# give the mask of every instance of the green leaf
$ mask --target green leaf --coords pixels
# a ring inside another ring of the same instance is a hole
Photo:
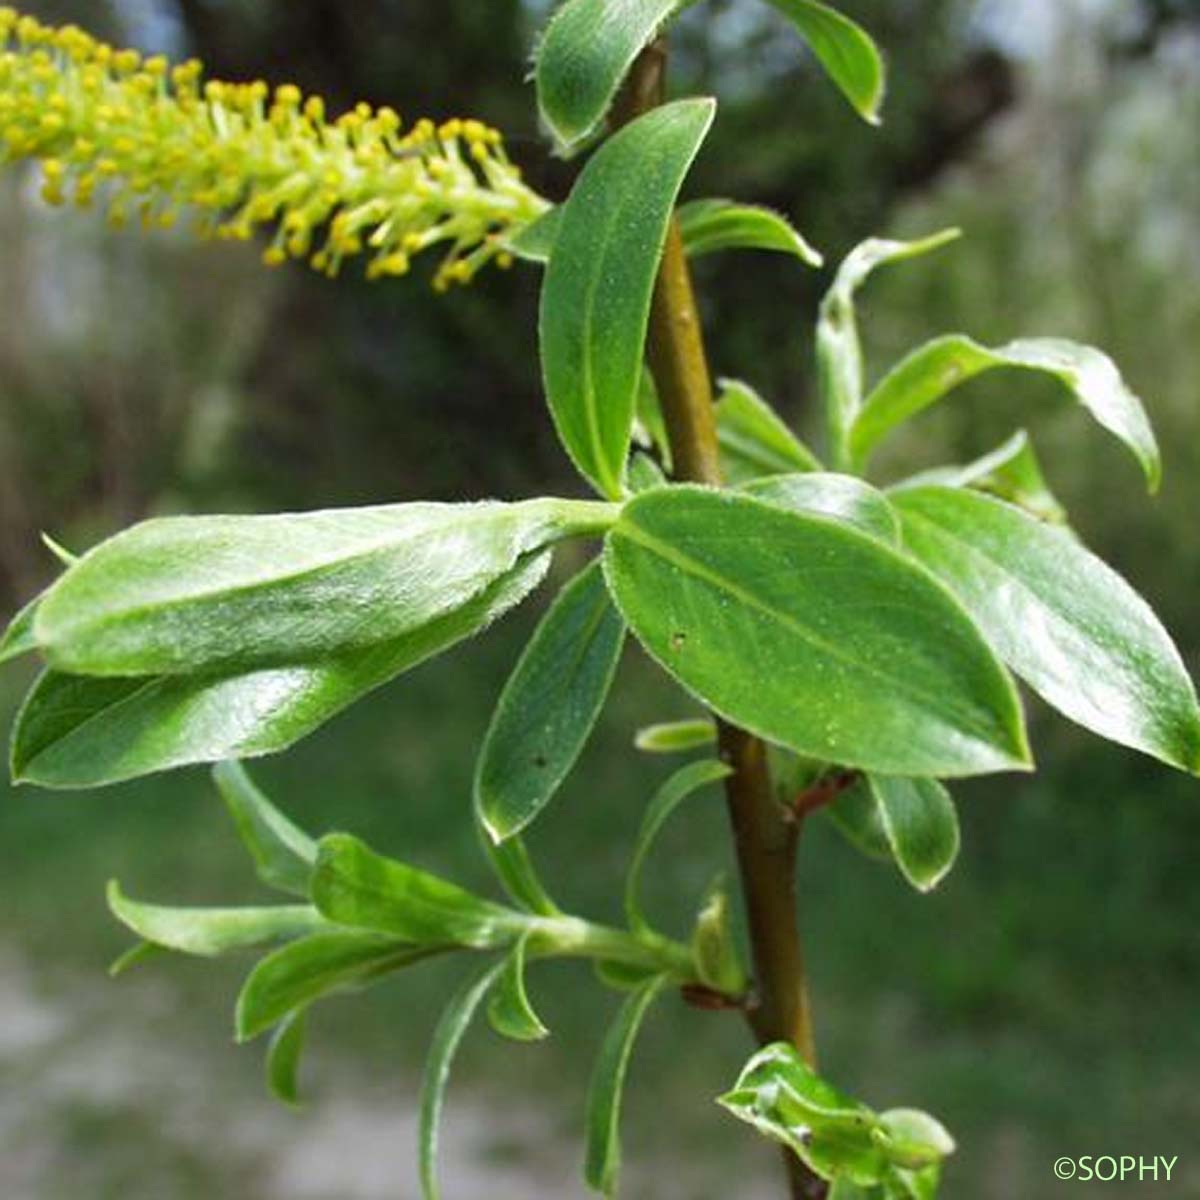
[[[948,791],[935,779],[868,775],[867,786],[876,804],[880,823],[893,857],[907,881],[920,891],[927,892],[936,887],[952,867],[960,847],[959,823],[954,802]]]
[[[755,480],[742,486],[740,490],[764,502],[796,512],[829,516],[846,522],[868,535],[898,547],[902,541],[899,519],[883,494],[857,477],[823,472],[812,472],[804,474],[777,475]]]
[[[561,911],[552,899],[537,873],[522,838],[516,834],[500,844],[495,843],[480,822],[476,821],[479,841],[499,881],[512,899],[531,913],[550,917],[561,916]]]
[[[940,1122],[927,1113],[915,1109],[897,1108],[881,1113],[876,1136],[892,1162],[911,1170],[918,1170],[936,1164],[956,1151],[955,1140]]]
[[[666,982],[665,976],[656,976],[640,986],[623,1004],[606,1035],[590,1081],[587,1104],[587,1144],[584,1174],[587,1185],[607,1197],[615,1196],[621,1160],[619,1127],[622,1092],[634,1041],[649,1006],[661,992]]]
[[[679,206],[678,217],[686,251],[692,258],[729,249],[753,249],[778,252],[791,255],[813,267],[819,267],[824,263],[821,254],[810,246],[783,215],[763,206],[744,204],[726,199],[701,199]]]
[[[862,27],[835,9],[815,0],[766,0],[793,24],[830,77],[861,117],[872,125],[880,124],[879,111],[883,101],[886,84],[884,61],[873,40]]]
[[[608,595],[599,561],[593,562],[563,589],[539,624],[503,690],[481,748],[475,774],[474,799],[478,817],[497,843],[527,827],[549,802],[577,760],[602,709],[617,668],[625,638],[625,626]]]
[[[821,810],[832,822],[847,841],[862,854],[875,860],[891,862],[894,855],[881,819],[879,806],[865,776],[860,776],[855,783],[844,791],[830,804]]]
[[[639,451],[632,455],[628,470],[627,485],[631,494],[636,494],[659,487],[666,486],[668,479],[659,466],[647,453]]]
[[[478,1006],[507,965],[503,962],[489,966],[480,976],[471,980],[448,1004],[436,1029],[431,1043],[421,1087],[419,1131],[419,1166],[423,1200],[438,1200],[440,1193],[436,1171],[438,1136],[446,1086],[453,1058]]]
[[[1074,721],[1108,739],[1138,749],[1185,770],[1200,773],[1200,720],[1194,687],[1172,641],[1146,602],[1118,575],[1065,531],[1045,525],[1009,504],[975,492],[940,488],[920,488],[897,493],[893,498],[903,521],[907,547],[955,592],[1005,660],[1045,700]]]
[[[635,747],[642,752],[660,754],[674,754],[713,744],[717,738],[716,723],[709,719],[702,718],[649,725],[637,731],[634,741]]]
[[[672,468],[673,458],[670,440],[653,375],[648,366],[643,366],[639,379],[639,386],[635,409],[635,420],[634,433],[639,445],[648,450],[655,450],[664,469],[669,472]],[[643,488],[634,490],[647,490]]]
[[[1053,524],[1067,524],[1067,514],[1050,489],[1044,477],[1037,455],[1026,431],[1020,429],[996,449],[966,465],[940,467],[919,473],[891,486],[888,491],[900,491],[914,487],[939,486],[958,488],[971,487],[1009,501],[1040,519]]]
[[[728,484],[736,486],[761,477],[821,470],[821,464],[779,417],[772,407],[748,385],[739,381],[727,379],[721,381],[721,393],[717,402],[716,419],[723,477]]]
[[[38,647],[33,628],[36,611],[42,599],[40,594],[18,611],[13,617],[0,637],[0,664],[36,651]]]
[[[599,129],[627,73],[640,51],[657,36],[659,29],[690,0],[567,0],[549,22],[537,51],[535,74],[539,111],[559,147],[569,151]]]
[[[629,502],[608,537],[605,564],[610,588],[630,627],[660,664],[719,714],[753,732],[811,758],[890,774],[956,776],[1024,767],[1029,759],[1014,684],[957,602],[928,572],[879,541],[830,519],[785,511],[745,496],[694,487],[672,487],[643,494]]]
[[[297,1009],[287,1015],[275,1029],[267,1050],[266,1073],[268,1088],[273,1095],[284,1103],[294,1106],[299,1104],[298,1073],[300,1060],[304,1046],[307,1009]]]
[[[557,237],[563,211],[561,206],[554,206],[545,211],[533,221],[520,227],[513,233],[502,235],[502,244],[506,250],[524,261],[543,264],[548,261]]]
[[[256,667],[305,664],[348,650],[360,650],[416,636],[463,609],[530,555],[565,537],[603,532],[614,514],[607,506],[577,501],[536,500],[515,504],[408,504],[274,516],[171,518],[145,522],[95,547],[48,590],[34,617],[35,636],[52,667],[69,673],[111,676],[246,671]]]
[[[677,770],[659,787],[647,808],[638,832],[633,853],[627,870],[624,891],[624,908],[630,927],[636,932],[646,932],[650,928],[641,911],[638,896],[641,874],[645,860],[657,835],[674,810],[686,799],[704,786],[727,777],[732,773],[730,766],[716,759],[702,759],[685,765]]]
[[[533,1041],[545,1038],[550,1033],[530,1004],[526,991],[524,978],[527,943],[531,935],[527,934],[518,939],[506,958],[503,969],[497,979],[489,1000],[488,1019],[493,1028],[503,1036],[519,1041]]]
[[[110,977],[117,978],[138,965],[161,958],[169,953],[167,948],[156,943],[145,941],[139,941],[120,955],[109,965],[108,972]]]
[[[819,381],[829,437],[832,463],[836,469],[847,470],[851,465],[850,433],[863,402],[863,359],[855,306],[855,294],[878,267],[924,255],[959,237],[958,229],[948,229],[914,242],[871,238],[857,246],[843,261],[821,304],[817,326],[816,349]]]
[[[654,283],[672,209],[684,177],[713,119],[716,104],[708,98],[671,103],[643,115],[607,141],[585,166],[565,206],[558,235],[545,275],[541,297],[540,334],[543,375],[549,405],[559,436],[581,473],[611,500],[621,497]],[[573,0],[586,9],[607,9],[591,0]]]
[[[240,836],[255,862],[260,879],[270,886],[308,898],[311,873],[317,857],[317,843],[277,809],[256,785],[238,761],[228,761],[216,765],[213,770],[214,781],[226,804]]]
[[[331,834],[318,843],[318,857],[312,880],[312,900],[322,914],[335,923],[382,933],[422,945],[456,945],[482,949],[506,946],[525,930],[529,920],[520,913],[484,899],[438,877],[375,853],[360,840],[347,834]]]
[[[931,340],[905,358],[879,382],[856,417],[849,439],[854,464],[862,468],[884,437],[909,418],[938,401],[966,381],[995,368],[1014,368],[1037,372],[1058,379],[1096,420],[1127,446],[1142,467],[1151,491],[1157,490],[1161,477],[1161,462],[1156,441],[1141,401],[1129,390],[1112,360],[1094,348],[1055,338],[1023,339],[992,350],[959,333]]]
[[[13,779],[53,788],[94,787],[192,763],[254,757],[287,748],[377,686],[482,629],[526,596],[543,578],[550,559],[544,554],[526,560],[468,605],[415,632],[378,647],[345,652],[311,665],[259,670],[225,677],[91,678],[47,672],[36,681],[17,716],[9,758]]]
[[[385,936],[351,930],[337,930],[313,934],[290,943],[265,956],[248,975],[239,995],[234,1017],[237,1039],[244,1042],[262,1034],[296,1010],[306,1008],[318,999],[335,992],[362,987],[373,980],[450,949],[445,946],[413,946]]]
[[[148,942],[183,953],[209,957],[270,942],[298,937],[328,928],[328,922],[309,905],[231,908],[168,907],[138,902],[123,896],[117,880],[108,883],[107,902],[111,912],[123,924]]]
[[[593,971],[598,980],[607,987],[622,992],[634,991],[660,972],[651,967],[640,967],[609,960],[597,959],[592,962]]]
[[[723,878],[719,877],[708,890],[695,922],[691,939],[691,947],[698,976],[704,984],[725,995],[738,996],[745,992],[747,981],[738,951],[732,927],[729,898]]]

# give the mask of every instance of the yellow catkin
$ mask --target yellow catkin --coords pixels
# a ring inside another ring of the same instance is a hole
[[[147,227],[171,227],[183,212],[192,213],[198,234],[246,241],[262,230],[272,235],[262,257],[269,266],[300,258],[332,276],[348,256],[368,255],[368,278],[406,274],[413,255],[435,246],[446,252],[433,282],[438,290],[469,280],[493,259],[503,268],[512,261],[502,245],[504,234],[537,219],[550,205],[522,181],[519,169],[509,161],[499,134],[475,119],[420,120],[405,130],[395,110],[361,104],[330,122],[323,101],[288,82],[272,89],[262,81],[238,84],[205,79],[197,61],[175,64],[104,45],[75,26],[49,27],[8,7],[0,7],[0,162],[36,159],[43,168],[43,195],[50,204],[106,202],[109,221],[119,227],[135,216]]]

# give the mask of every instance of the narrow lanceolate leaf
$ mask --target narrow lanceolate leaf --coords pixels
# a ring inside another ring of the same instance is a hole
[[[561,440],[581,473],[606,497],[619,499],[629,446],[653,287],[671,213],[684,177],[712,121],[716,104],[707,98],[667,104],[635,120],[606,142],[587,164],[564,207],[560,228],[545,276],[541,297],[540,336],[543,375],[549,405]],[[590,0],[575,0],[585,8],[604,9]]]
[[[520,1041],[533,1041],[548,1037],[549,1031],[532,1008],[525,987],[526,948],[529,938],[527,934],[518,939],[510,952],[492,990],[488,1006],[488,1019],[493,1028],[505,1037]]]
[[[33,630],[35,612],[42,599],[39,595],[15,614],[0,637],[0,664],[35,651],[38,645]]]
[[[619,1128],[621,1103],[626,1073],[634,1042],[646,1012],[665,984],[665,977],[657,976],[644,983],[627,998],[607,1033],[594,1069],[589,1088],[586,1119],[587,1141],[584,1175],[587,1185],[607,1197],[615,1196],[621,1161]]]
[[[48,590],[34,617],[35,638],[53,668],[71,673],[115,676],[246,671],[259,667],[309,663],[334,654],[383,645],[420,633],[470,604],[528,556],[567,536],[603,532],[613,514],[602,505],[573,501],[538,500],[521,503],[409,504],[275,516],[173,518],[148,521],[112,538],[88,553]]]
[[[467,605],[421,629],[378,647],[344,652],[313,664],[258,670],[221,677],[173,676],[138,678],[82,677],[48,671],[35,683],[18,714],[11,747],[12,778],[56,789],[97,786],[197,762],[252,757],[285,749],[378,686],[429,657],[474,634],[525,597],[544,576],[550,559],[544,554],[527,559]]]
[[[649,927],[641,911],[638,895],[642,870],[646,859],[656,837],[670,815],[685,799],[703,787],[731,775],[731,768],[714,758],[690,763],[677,770],[656,792],[645,812],[637,837],[633,854],[627,871],[624,895],[625,912],[630,925],[635,930],[645,930]]]
[[[306,1010],[300,1009],[292,1012],[281,1021],[273,1034],[267,1050],[266,1065],[266,1076],[269,1090],[276,1098],[289,1105],[299,1105],[298,1071],[305,1040]]]
[[[823,515],[847,522],[864,533],[895,546],[901,542],[899,519],[883,494],[857,477],[823,472],[811,472],[803,474],[769,476],[743,485],[742,491],[764,502],[797,512]]]
[[[146,941],[184,953],[203,956],[216,956],[226,952],[299,937],[329,928],[328,922],[312,907],[307,905],[234,908],[169,907],[137,902],[123,895],[117,882],[110,881],[107,891],[108,906],[116,918]]]
[[[872,38],[856,23],[837,10],[816,0],[766,0],[788,18],[807,43],[827,73],[857,112],[870,124],[880,124],[879,111],[883,101],[886,83],[883,59]]]
[[[741,495],[691,487],[674,487],[644,494],[629,502],[608,538],[605,563],[610,587],[632,630],[665,668],[723,717],[811,758],[890,774],[951,776],[1025,767],[1029,756],[1014,685],[982,636],[949,592],[928,572],[883,543],[842,523],[781,509]]]
[[[727,483],[735,486],[764,476],[821,470],[821,464],[780,418],[771,406],[746,384],[735,380],[722,380],[716,411],[717,430],[723,476]]]
[[[516,834],[498,845],[477,820],[476,825],[480,844],[498,880],[514,902],[534,914],[553,917],[561,915],[561,911],[550,896],[535,868],[522,838]]]
[[[958,229],[948,229],[915,242],[871,238],[857,246],[843,261],[821,304],[817,326],[816,347],[819,383],[829,436],[832,465],[840,471],[851,467],[851,430],[862,404],[864,392],[862,351],[855,308],[855,294],[878,267],[920,256],[938,248],[960,236]]]
[[[338,930],[313,934],[290,943],[265,956],[249,974],[238,997],[234,1023],[238,1040],[247,1041],[265,1032],[294,1011],[305,1008],[318,999],[340,991],[359,988],[376,979],[442,952],[449,947],[413,946],[385,936],[350,930]]]
[[[921,486],[971,487],[1011,502],[1042,520],[1055,524],[1067,524],[1066,511],[1049,488],[1033,445],[1026,431],[1019,430],[994,450],[965,465],[934,468],[909,477],[891,486],[890,491],[898,491]]]
[[[482,974],[473,979],[450,1001],[435,1031],[426,1063],[421,1089],[419,1127],[419,1173],[423,1200],[439,1200],[440,1194],[436,1170],[440,1122],[446,1087],[452,1062],[459,1045],[478,1007],[506,966],[503,962],[489,966]]]
[[[643,752],[658,754],[671,754],[684,752],[715,743],[717,738],[716,723],[709,719],[702,718],[655,724],[639,729],[634,740],[635,747]]]
[[[641,50],[653,40],[662,26],[690,0],[567,0],[548,24],[537,51],[535,77],[540,114],[560,147],[568,151],[599,129],[630,66]]]
[[[873,774],[866,777],[866,786],[874,801],[882,828],[893,857],[908,882],[922,892],[929,892],[946,876],[956,859],[960,845],[959,823],[953,799],[943,785],[934,779],[893,777]]]
[[[744,204],[726,199],[701,199],[680,206],[678,216],[685,247],[690,256],[697,257],[720,251],[735,249],[755,249],[787,254],[798,258],[809,266],[820,267],[824,259],[799,233],[783,215],[763,206]]]
[[[1128,447],[1144,471],[1151,492],[1157,489],[1161,475],[1161,461],[1156,441],[1141,401],[1127,386],[1112,360],[1094,348],[1055,338],[1023,339],[992,350],[963,335],[953,334],[930,341],[900,362],[874,389],[854,423],[850,441],[854,464],[862,467],[884,437],[907,419],[938,401],[967,380],[994,369],[1015,368],[1057,378],[1095,419]]]
[[[1171,640],[1148,604],[1118,575],[1065,531],[1045,525],[1013,506],[973,491],[922,487],[898,493],[892,498],[903,520],[906,546],[955,592],[1005,660],[1045,700],[1074,721],[1110,740],[1136,748],[1187,771],[1200,772],[1200,720],[1194,687]]]
[[[608,594],[599,561],[595,561],[566,586],[541,621],[504,688],[483,743],[476,770],[474,792],[477,814],[494,840],[501,841],[529,825],[545,807],[578,759],[608,695],[624,643],[625,627]]]
[[[484,899],[434,875],[377,854],[358,839],[346,834],[333,834],[321,839],[312,882],[312,900],[322,914],[335,923],[379,932],[422,945],[456,945],[482,949],[508,945],[525,930],[528,921],[521,914]]]
[[[308,898],[310,877],[317,855],[317,843],[278,810],[254,783],[240,763],[229,761],[217,765],[213,771],[214,781],[226,804],[240,836],[255,862],[258,874],[264,884]]]

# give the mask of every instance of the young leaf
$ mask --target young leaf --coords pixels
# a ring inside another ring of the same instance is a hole
[[[423,1200],[439,1200],[440,1194],[436,1171],[438,1136],[446,1086],[453,1058],[478,1006],[505,968],[505,962],[489,966],[481,975],[472,980],[450,1001],[435,1031],[430,1048],[421,1087],[419,1129],[419,1170]]]
[[[276,516],[172,518],[147,521],[99,545],[50,587],[34,615],[34,635],[53,668],[67,672],[108,676],[243,672],[259,667],[309,663],[343,651],[378,646],[416,635],[464,608],[530,555],[565,537],[602,532],[614,514],[606,506],[576,501],[536,500],[522,503],[410,504]]]
[[[731,774],[731,769],[724,763],[715,759],[705,759],[689,763],[675,771],[656,792],[647,808],[637,835],[635,846],[626,874],[624,897],[625,912],[630,926],[635,932],[648,930],[649,926],[641,912],[638,896],[642,868],[655,838],[670,815],[683,801],[701,788]]]
[[[312,900],[322,914],[335,923],[382,933],[421,945],[455,945],[483,949],[506,946],[522,933],[529,922],[522,914],[481,898],[438,877],[375,853],[360,840],[347,834],[331,834],[318,843],[318,856],[312,879]]]
[[[295,1010],[306,1008],[316,1000],[338,991],[360,987],[375,979],[445,951],[451,947],[414,946],[382,935],[350,930],[335,930],[311,935],[285,945],[262,958],[247,977],[239,995],[235,1012],[235,1028],[238,1041],[247,1041],[265,1032]]]
[[[270,886],[308,898],[312,868],[317,858],[317,844],[278,810],[255,784],[238,761],[227,761],[216,765],[213,770],[213,779],[226,804],[240,836],[255,862],[260,879]]]
[[[639,386],[635,408],[636,412],[635,431],[644,435],[645,440],[639,442],[644,448],[656,450],[663,466],[668,473],[672,468],[673,459],[670,441],[654,377],[648,366],[643,366],[639,379]]]
[[[900,546],[901,538],[899,519],[884,495],[860,479],[851,476],[820,472],[768,476],[743,485],[740,490],[764,502],[796,512],[830,516],[846,522],[868,535],[894,546]]]
[[[879,382],[856,417],[850,435],[850,448],[854,464],[861,469],[884,437],[907,419],[938,401],[966,381],[995,368],[1014,368],[1037,372],[1059,379],[1094,419],[1126,445],[1142,467],[1151,491],[1157,490],[1161,476],[1161,461],[1156,441],[1140,399],[1126,386],[1113,361],[1096,349],[1060,339],[1048,338],[1018,340],[992,350],[964,335],[956,334],[934,339],[907,356]]]
[[[138,942],[118,956],[109,966],[108,973],[110,977],[117,978],[135,967],[144,963],[158,959],[170,953],[167,948],[156,943],[144,941]]]
[[[584,1175],[588,1186],[608,1197],[615,1196],[621,1157],[619,1131],[620,1109],[625,1078],[634,1041],[647,1010],[666,984],[665,976],[656,976],[640,986],[624,1003],[606,1035],[590,1081],[587,1103],[587,1144]]]
[[[793,24],[833,81],[862,118],[874,126],[880,123],[879,111],[883,101],[886,83],[883,59],[873,40],[860,26],[835,9],[816,0],[766,0]]]
[[[727,199],[701,199],[682,205],[677,212],[686,252],[693,258],[728,249],[755,249],[789,254],[816,268],[824,264],[821,254],[808,244],[783,215],[763,206],[743,204]]]
[[[548,1037],[549,1031],[534,1011],[528,999],[524,980],[527,943],[530,935],[526,934],[517,940],[509,954],[491,992],[488,1007],[488,1019],[493,1028],[503,1036],[520,1041],[533,1041]]]
[[[745,496],[693,487],[673,487],[643,494],[629,502],[607,539],[605,565],[610,589],[630,626],[657,661],[708,705],[736,724],[813,759],[892,774],[954,776],[1025,767],[1029,760],[1014,684],[958,603],[927,571],[887,546],[842,523],[779,509]]]
[[[124,896],[116,880],[108,883],[107,903],[114,916],[137,935],[156,945],[184,953],[209,957],[270,942],[294,938],[328,929],[328,922],[312,907],[307,905],[234,908],[168,907],[137,902]]]
[[[666,754],[680,753],[715,743],[717,735],[716,726],[713,720],[702,718],[650,725],[637,731],[634,741],[635,748],[647,753]]]
[[[927,892],[935,888],[952,867],[960,847],[959,823],[954,802],[948,791],[935,779],[867,775],[866,783],[876,805],[880,823],[893,857],[907,881],[920,891]]]
[[[276,1098],[289,1105],[296,1106],[300,1102],[298,1086],[298,1069],[304,1045],[307,1009],[296,1009],[283,1018],[274,1031],[268,1047],[266,1061],[266,1076],[269,1090]]]
[[[914,487],[937,486],[956,488],[971,487],[1012,503],[1044,521],[1054,524],[1067,524],[1067,513],[1048,486],[1032,443],[1026,431],[1020,429],[996,449],[965,465],[934,468],[909,477],[891,486],[888,491],[900,491]]]
[[[691,0],[567,0],[549,22],[537,51],[535,74],[539,112],[561,149],[569,151],[594,133],[603,121],[630,66],[641,50],[656,37],[661,27]]]
[[[593,972],[599,981],[606,986],[620,992],[634,991],[659,973],[652,967],[639,967],[608,960],[599,959],[592,962]]]
[[[1171,640],[1146,602],[1118,575],[1065,531],[1045,525],[1009,504],[972,491],[922,487],[898,493],[892,498],[901,515],[908,549],[949,585],[1015,672],[1054,707],[1079,724],[1111,740],[1138,749],[1185,770],[1200,773],[1200,719],[1194,687]]]
[[[821,470],[821,464],[779,417],[772,407],[744,382],[726,379],[721,381],[721,392],[715,410],[723,476],[727,483],[734,486],[766,476]]]
[[[18,611],[13,617],[0,637],[0,665],[38,649],[33,627],[36,610],[42,598],[40,594]]]
[[[718,877],[707,893],[696,920],[691,939],[691,948],[698,976],[704,984],[726,995],[740,996],[746,989],[747,981],[737,948],[731,922],[729,897],[722,878]]]
[[[857,246],[843,261],[821,304],[817,326],[816,349],[819,382],[829,436],[832,462],[835,469],[846,470],[851,466],[850,432],[863,401],[863,362],[855,306],[855,293],[878,267],[916,257],[937,249],[958,237],[958,229],[947,229],[923,239],[908,242],[883,239],[870,239]]]
[[[876,1137],[886,1148],[890,1159],[896,1164],[911,1170],[917,1170],[936,1164],[956,1151],[955,1140],[940,1122],[924,1111],[899,1107],[879,1114],[879,1124]]]
[[[659,487],[666,486],[669,481],[657,463],[647,454],[638,450],[632,456],[628,467],[627,484],[630,493],[635,495]]]
[[[526,596],[543,579],[550,559],[544,554],[529,558],[466,606],[420,630],[379,647],[345,652],[313,664],[261,670],[226,677],[178,676],[139,678],[93,678],[47,672],[36,681],[17,716],[9,757],[13,779],[53,788],[79,788],[111,783],[191,763],[250,757],[284,750],[370,691],[414,665],[479,631]]]
[[[654,282],[673,206],[686,173],[712,121],[716,103],[706,99],[680,101],[657,108],[621,129],[589,160],[566,203],[541,293],[540,338],[545,391],[559,436],[579,471],[612,500],[621,497]],[[584,8],[603,9],[591,0],[574,0]]]
[[[527,827],[545,807],[578,759],[608,695],[625,639],[625,625],[609,598],[599,561],[595,561],[565,587],[538,625],[502,692],[482,746],[475,773],[474,796],[477,815],[493,839],[499,842]]]
[[[869,858],[885,862],[894,860],[893,851],[882,822],[879,806],[865,776],[861,776],[853,785],[845,790],[830,804],[822,809],[845,839],[857,850]]]
[[[497,845],[479,821],[475,821],[479,841],[499,881],[512,899],[532,914],[552,917],[561,915],[561,911],[552,899],[537,873],[522,838],[516,834]]]

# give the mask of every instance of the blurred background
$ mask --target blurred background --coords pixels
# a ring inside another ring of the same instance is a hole
[[[871,374],[924,337],[959,329],[991,342],[1048,333],[1097,343],[1114,355],[1152,413],[1166,453],[1165,488],[1148,501],[1132,463],[1054,391],[1013,375],[981,382],[915,423],[879,468],[881,477],[986,451],[1018,424],[1031,428],[1052,483],[1084,537],[1157,605],[1195,674],[1200,665],[1200,138],[1200,4],[1184,0],[845,0],[889,52],[892,84],[881,133],[857,122],[771,10],[744,0],[711,0],[687,12],[674,41],[673,87],[719,94],[722,113],[687,189],[768,203],[786,212],[833,263],[865,235],[911,236],[958,223],[968,237],[936,257],[883,272],[862,299]],[[95,215],[44,209],[31,173],[0,175],[0,615],[10,613],[54,573],[40,530],[77,550],[147,513],[265,509],[579,491],[546,421],[535,359],[536,271],[488,272],[470,289],[437,299],[419,280],[365,285],[352,268],[334,284],[295,268],[268,274],[253,250],[109,231]],[[1083,735],[1029,703],[1040,774],[960,785],[963,859],[934,897],[916,897],[892,871],[856,856],[821,819],[812,821],[802,850],[802,904],[824,1073],[877,1107],[911,1103],[937,1112],[960,1139],[944,1194],[983,1200],[1060,1196],[1050,1165],[1059,1155],[1180,1155],[1170,1195],[1199,1195],[1200,881],[1200,801],[1194,781]],[[316,1011],[302,1112],[281,1110],[261,1088],[259,1048],[232,1045],[230,1008],[244,965],[166,961],[110,982],[104,968],[126,941],[103,908],[103,883],[116,875],[132,895],[169,902],[253,902],[260,895],[203,770],[194,770],[88,795],[0,789],[0,1189],[6,1200],[192,1200],[378,1200],[414,1197],[414,1099],[423,1048],[462,963],[434,963]],[[534,183],[560,199],[574,169],[547,157],[523,75],[546,0],[307,0],[48,0],[25,9],[148,50],[200,55],[216,76],[294,81],[334,102],[391,102],[407,117],[477,115],[502,128]],[[484,638],[403,678],[256,775],[313,832],[348,827],[386,851],[486,887],[468,816],[472,755],[497,692],[550,589]],[[546,966],[532,982],[554,1037],[534,1047],[504,1045],[482,1026],[465,1043],[451,1088],[443,1159],[449,1198],[576,1196],[585,1078],[614,1002],[581,967]],[[778,1195],[772,1154],[713,1106],[749,1051],[738,1022],[669,1003],[647,1026],[632,1069],[625,1123],[629,1197],[697,1199]],[[604,725],[531,844],[564,901],[599,919],[617,918],[614,890],[642,806],[671,764],[635,756],[629,738],[639,723],[689,714],[689,707],[631,647]],[[763,254],[706,258],[698,271],[715,371],[747,378],[807,434],[813,423],[812,321],[827,276]],[[652,877],[655,912],[680,934],[712,873],[730,864],[716,796],[667,830]],[[0,713],[6,725],[33,670],[22,663],[0,675]]]

